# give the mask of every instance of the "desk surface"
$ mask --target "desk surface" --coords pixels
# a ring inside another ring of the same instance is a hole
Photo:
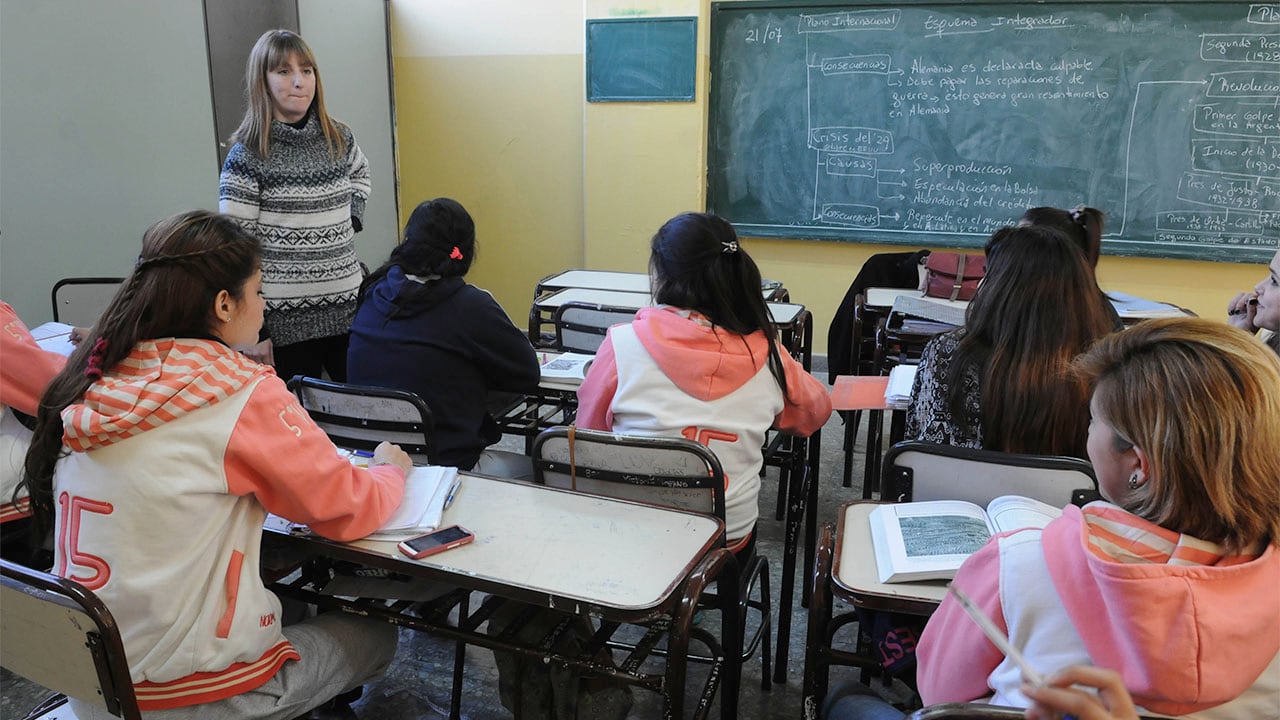
[[[571,287],[547,295],[536,300],[533,306],[543,310],[553,310],[569,302],[578,302],[639,310],[652,305],[651,299],[647,292],[643,293]],[[774,323],[783,327],[793,324],[797,318],[805,309],[804,305],[792,303],[766,302]]]
[[[1194,314],[1171,304],[1148,300],[1117,291],[1105,291],[1121,319],[1133,321],[1152,318],[1194,316]],[[900,296],[923,299],[928,301],[959,308],[967,307],[968,301],[952,301],[940,298],[925,297],[922,290],[894,288],[867,288],[865,304],[870,307],[886,309],[892,306],[896,298]]]
[[[643,610],[662,605],[695,565],[716,544],[723,527],[718,518],[561,490],[530,484],[462,473],[463,480],[453,505],[443,514],[444,525],[460,524],[476,534],[475,542],[417,561],[400,554],[394,542],[360,540],[344,545],[378,556],[384,568],[390,558],[400,571],[412,574],[416,565],[442,572],[461,586],[473,586],[459,577],[512,588],[529,600],[537,595],[574,600],[624,610]],[[327,544],[332,541],[309,537],[314,542]]]
[[[947,593],[945,581],[926,581],[907,583],[879,583],[868,515],[880,503],[855,501],[842,506],[838,517],[837,544],[833,561],[833,583],[847,594],[857,604],[880,609],[896,610],[916,614],[931,614]]]
[[[570,269],[547,277],[538,283],[538,289],[547,291],[568,288],[607,290],[642,293],[650,293],[650,279],[647,273],[616,271],[577,269]],[[776,281],[762,280],[762,295],[767,299],[774,297],[781,288],[781,283]]]

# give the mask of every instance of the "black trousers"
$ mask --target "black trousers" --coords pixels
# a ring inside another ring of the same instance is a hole
[[[276,372],[278,376],[286,382],[298,374],[321,379],[327,371],[328,379],[340,382],[347,382],[347,353],[349,341],[349,332],[338,335],[313,339],[287,345],[274,345],[273,352]]]

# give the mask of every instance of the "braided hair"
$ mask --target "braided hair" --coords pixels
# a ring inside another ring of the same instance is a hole
[[[223,289],[238,300],[243,298],[246,283],[260,267],[261,243],[228,216],[200,209],[177,214],[153,224],[144,234],[142,251],[133,269],[88,335],[71,355],[64,369],[50,383],[40,401],[33,438],[25,460],[23,477],[13,497],[29,494],[36,532],[41,534],[51,527],[54,515],[52,484],[54,467],[62,452],[62,410],[82,398],[90,385],[126,357],[140,341],[166,337],[209,337],[212,333],[214,300]]]
[[[703,315],[718,329],[722,328],[740,336],[763,331],[768,341],[768,366],[786,398],[787,384],[777,345],[777,331],[761,293],[761,276],[757,266],[740,244],[733,226],[725,219],[714,214],[689,212],[676,216],[665,223],[653,237],[651,244],[650,269],[651,290],[655,302],[695,311]]]

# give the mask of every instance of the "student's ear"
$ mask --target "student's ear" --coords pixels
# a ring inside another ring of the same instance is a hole
[[[1143,449],[1135,445],[1130,449],[1134,454],[1137,467],[1136,469],[1139,474],[1139,485],[1144,484],[1149,478],[1149,473],[1150,467],[1147,454]]]
[[[234,299],[227,290],[223,289],[218,292],[213,301],[213,319],[218,323],[225,323],[230,321],[234,307]]]

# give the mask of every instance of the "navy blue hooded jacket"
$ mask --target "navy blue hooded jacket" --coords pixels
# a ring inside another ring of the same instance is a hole
[[[541,374],[537,357],[525,334],[519,331],[488,292],[470,285],[461,277],[445,277],[421,283],[407,278],[400,266],[392,266],[384,277],[366,290],[352,325],[348,355],[348,381],[353,383],[410,390],[424,399],[434,415],[435,464],[471,469],[484,449],[500,439],[501,434],[485,403],[490,392],[529,393],[536,389]]]

